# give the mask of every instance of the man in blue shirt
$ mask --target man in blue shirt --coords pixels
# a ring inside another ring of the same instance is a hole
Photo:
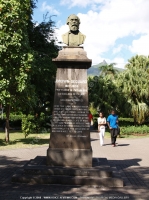
[[[110,130],[111,136],[111,142],[114,148],[115,146],[116,140],[118,132],[118,117],[115,112],[115,110],[112,110],[110,115],[108,116],[107,121],[108,126]]]

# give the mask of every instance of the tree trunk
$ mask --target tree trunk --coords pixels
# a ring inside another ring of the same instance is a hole
[[[7,105],[6,110],[6,117],[5,130],[5,140],[8,144],[9,140],[9,123],[10,109],[10,105]]]
[[[137,121],[135,116],[134,118],[134,126],[138,125],[137,124]]]

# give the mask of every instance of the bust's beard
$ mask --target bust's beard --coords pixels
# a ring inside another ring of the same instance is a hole
[[[70,30],[73,31],[78,31],[79,27],[77,26],[70,26]]]

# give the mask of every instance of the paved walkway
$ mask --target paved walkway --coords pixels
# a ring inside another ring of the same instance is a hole
[[[25,164],[28,160],[33,159],[37,156],[45,156],[48,145],[44,147],[32,148],[21,149],[13,150],[6,150],[0,151],[0,200],[4,200],[35,199],[78,199],[82,200],[91,199],[120,199],[149,200],[149,158],[148,154],[149,150],[149,138],[133,139],[129,139],[117,138],[117,147],[112,147],[110,144],[110,139],[105,139],[105,145],[101,147],[99,141],[98,133],[92,131],[91,136],[91,140],[93,151],[93,157],[107,158],[110,165],[118,171],[123,179],[125,184],[124,188],[105,188],[101,187],[75,186],[67,186],[53,185],[55,186],[47,185],[32,185],[11,183],[11,177],[17,169]]]

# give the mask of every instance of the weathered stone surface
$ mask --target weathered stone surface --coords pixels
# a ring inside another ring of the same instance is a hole
[[[47,157],[41,156],[43,157],[37,156],[36,158],[31,160],[26,164],[18,170],[15,173],[12,178],[12,182],[28,183],[35,184],[52,184],[73,185],[92,185],[108,187],[123,187],[123,179],[121,179],[119,172],[115,173],[115,168],[114,170],[110,167],[106,158],[93,158],[93,166],[89,168],[67,167],[60,166],[62,167],[53,166],[55,167],[47,166],[45,161]]]
[[[47,164],[51,166],[65,166],[82,167],[91,167],[92,165],[92,150],[90,149],[66,149],[68,148],[63,149],[49,148],[47,151]]]
[[[91,67],[91,64],[92,60],[87,58],[87,54],[84,50],[83,47],[63,47],[63,49],[59,51],[59,54],[57,58],[53,59],[54,62],[56,62],[56,64],[58,67],[65,68],[74,68],[78,69],[82,68],[87,69]],[[67,63],[69,64],[66,64]]]
[[[24,169],[24,173],[30,175],[56,175],[73,176],[92,176],[102,178],[112,177],[112,175],[113,175],[111,170],[110,167],[106,166],[102,167],[98,167],[98,169],[94,167],[90,168],[85,168],[80,169],[76,168],[60,167],[46,167],[36,166],[29,167],[29,166]]]
[[[70,185],[93,185],[107,187],[123,187],[123,180],[119,178],[101,178],[97,177],[77,176],[62,176],[58,175],[56,176],[38,175],[39,176],[33,175],[21,175],[23,176],[18,175],[14,175],[12,178],[12,181],[15,182],[27,183],[34,184],[53,184]]]
[[[53,60],[57,66],[54,103],[53,113],[52,130],[50,135],[50,139],[49,148],[47,152],[47,164],[53,166],[70,166],[87,167],[92,166],[92,152],[90,140],[90,135],[88,117],[88,95],[87,74],[87,70],[91,65],[91,60],[88,59],[86,53],[83,48],[77,47],[65,47],[59,54],[57,58]]]
[[[90,137],[88,117],[88,97],[87,78],[86,69],[57,68],[56,84],[55,91],[54,108],[53,115],[52,132],[50,138],[50,148],[59,148],[80,149],[91,149],[90,142]]]

